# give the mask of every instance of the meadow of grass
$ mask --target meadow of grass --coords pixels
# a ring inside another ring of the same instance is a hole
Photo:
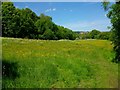
[[[102,40],[87,40],[61,41],[38,40],[18,39],[6,38],[2,38],[2,54],[3,70],[3,74],[4,74],[2,84],[3,88],[18,88],[16,87],[25,88],[114,88],[118,87],[118,65],[115,63],[111,62],[113,57],[114,57],[114,53],[112,50],[112,46],[110,41]]]

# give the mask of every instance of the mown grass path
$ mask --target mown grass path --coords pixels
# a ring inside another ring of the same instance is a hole
[[[2,38],[2,57],[4,69],[3,67],[4,74],[3,81],[3,87],[25,87],[30,88],[28,87],[49,88],[79,88],[114,88],[118,86],[118,65],[114,63],[110,62],[114,56],[114,52],[112,50],[112,46],[109,41],[103,40],[85,40],[65,41],[56,41],[38,40],[18,39],[6,38]]]

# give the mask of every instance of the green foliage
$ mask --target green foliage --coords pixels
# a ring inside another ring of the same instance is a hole
[[[66,39],[74,40],[76,37],[74,33],[70,30],[66,29],[65,31],[65,35]]]
[[[34,26],[35,28],[34,22],[28,13],[29,11],[29,9],[22,9],[20,15],[20,22],[18,23],[22,23],[21,24],[19,28],[20,29],[19,36],[19,37],[24,38],[33,38],[31,37],[32,35],[30,34],[33,34],[35,29]],[[16,20],[16,22],[17,22],[17,21]],[[30,35],[31,35],[31,36],[30,37]]]
[[[82,32],[84,33],[80,34],[80,38],[83,39],[91,39],[91,37],[90,32]]]
[[[53,28],[53,23],[51,17],[47,16],[46,16],[43,14],[41,14],[39,18],[41,18],[37,20],[35,24],[38,29],[38,34],[43,34],[45,31],[46,30],[50,29],[51,31]]]
[[[102,2],[104,10],[107,11],[109,8],[109,4],[110,4],[109,0],[103,0],[103,2]]]
[[[65,36],[64,27],[60,26],[58,26],[58,31],[56,33],[57,38],[60,39],[65,39]]]
[[[98,34],[100,34],[100,31],[96,30],[92,30],[90,33],[90,37],[93,39],[97,38]]]
[[[100,39],[106,40],[110,40],[110,36],[111,38],[110,34],[112,33],[108,32],[101,32],[98,36],[97,38]]]
[[[14,19],[15,15],[15,8],[12,2],[6,2],[4,3],[3,1],[2,6],[2,35],[5,36],[9,36],[9,37],[13,36],[13,27],[15,26],[14,22],[15,23],[13,19]]]
[[[54,32],[51,30],[49,29],[45,31],[43,35],[43,39],[48,40],[54,40],[55,38]]]
[[[118,2],[117,2],[111,6],[110,10],[107,16],[111,19],[112,27],[112,29],[111,30],[113,34],[111,35],[113,36],[112,40],[114,44],[114,49],[116,53],[116,56],[114,61],[117,62],[119,62],[120,60],[120,1]]]
[[[97,39],[108,40],[112,40],[112,35],[113,35],[110,31],[108,32],[101,32],[97,30],[93,30],[90,32],[85,32],[81,33],[78,37],[81,39]]]
[[[31,10],[27,8],[25,9],[21,9],[21,10],[14,7],[13,3],[11,2],[6,2],[2,3],[2,35],[5,37],[13,37],[28,38],[34,38],[33,35],[36,29],[34,24],[34,20],[38,19],[37,18],[37,17]]]
[[[23,38],[40,39],[48,39],[52,40],[63,39],[68,39],[73,40],[77,37],[75,37],[75,33],[74,33],[70,30],[66,28],[60,28],[58,29],[59,25],[58,27],[53,21],[52,23],[52,17],[44,15],[45,14],[42,14],[38,17],[33,11],[28,8],[22,9],[15,8],[12,2],[7,3],[5,2],[3,3],[2,4],[2,10],[3,8],[2,13],[3,14],[2,21],[2,25],[3,37],[8,37]],[[61,29],[63,30],[60,30]]]
[[[29,18],[31,18],[35,23],[39,18],[33,11],[28,8],[25,8],[25,12],[28,13]]]
[[[63,26],[58,26],[58,31],[56,33],[56,37],[57,35],[58,39],[64,39],[75,40],[76,38],[76,34],[71,30],[67,28],[61,27]]]

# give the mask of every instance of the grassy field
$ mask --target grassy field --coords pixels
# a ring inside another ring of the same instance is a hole
[[[103,40],[89,40],[61,41],[38,40],[18,39],[6,38],[2,38],[2,49],[3,75],[4,73],[2,84],[3,82],[3,87],[7,87],[14,88],[12,87],[31,88],[82,88],[113,88],[118,87],[118,65],[112,62],[111,61],[114,56],[114,52],[112,50],[112,46],[109,41]]]

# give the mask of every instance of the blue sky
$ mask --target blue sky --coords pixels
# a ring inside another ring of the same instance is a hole
[[[41,13],[45,13],[43,14],[48,15],[52,17],[54,23],[58,24],[56,25],[61,25],[68,28],[73,30],[74,31],[90,31],[94,29],[96,29],[102,31],[110,31],[107,28],[107,26],[110,26],[110,21],[106,16],[106,14],[109,12],[105,12],[102,6],[101,2],[14,2],[14,5],[18,8],[29,8],[33,11],[39,16]]]

